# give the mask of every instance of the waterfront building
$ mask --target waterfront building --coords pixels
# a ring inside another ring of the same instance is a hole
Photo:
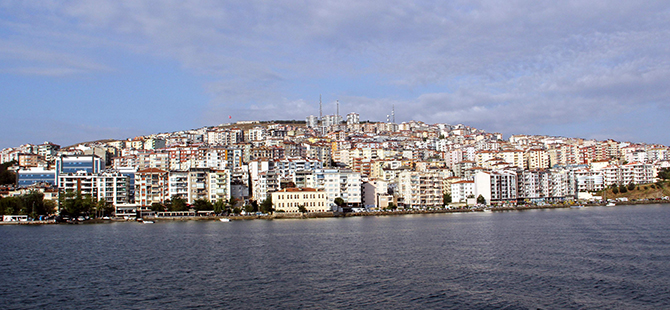
[[[189,175],[188,171],[170,171],[168,181],[168,195],[170,199],[175,198],[180,198],[186,200],[188,199],[189,189]]]
[[[439,207],[443,206],[443,179],[439,173],[435,171],[426,172],[418,171],[406,171],[399,172],[398,179],[398,195],[403,198],[404,208],[416,208]]]
[[[209,193],[208,200],[213,203],[219,200],[230,200],[231,196],[231,185],[230,172],[227,170],[213,170],[208,173],[208,189]]]
[[[149,206],[153,203],[163,203],[169,198],[168,185],[168,171],[155,168],[150,168],[141,170],[136,173],[135,182],[136,189],[135,192],[135,196],[136,202],[141,206]]]
[[[122,173],[112,170],[107,170],[94,176],[95,184],[97,195],[95,196],[97,200],[103,200],[115,206],[117,205],[130,203],[131,195],[130,178]]]
[[[466,199],[470,197],[474,197],[474,192],[475,190],[474,185],[474,181],[466,180],[462,180],[458,181],[451,182],[451,190],[450,188],[451,194],[452,202],[457,203],[462,203],[466,202]]]
[[[487,204],[491,204],[507,202],[515,202],[518,197],[518,189],[517,176],[516,172],[509,170],[504,170],[500,171],[480,171],[476,173],[474,177],[475,189],[474,196],[477,197],[481,194],[486,200]]]
[[[362,202],[363,206],[367,208],[376,207],[382,209],[386,208],[391,201],[392,203],[392,195],[388,195],[388,183],[382,180],[374,180],[374,179],[362,183],[361,190]]]
[[[300,212],[300,206],[304,206],[307,212],[327,212],[331,211],[330,202],[325,191],[311,188],[287,188],[272,193],[272,199],[273,205],[276,211],[294,213]]]

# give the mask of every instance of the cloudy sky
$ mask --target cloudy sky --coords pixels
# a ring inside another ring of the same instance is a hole
[[[384,121],[395,104],[396,122],[418,120],[430,123],[464,124],[502,134],[538,134],[670,144],[670,7],[669,1],[549,1],[533,0],[495,1],[230,1],[189,0],[0,1],[0,98],[2,105],[0,148],[49,141],[63,145],[104,138],[126,138],[138,135],[195,128],[240,120],[305,119],[309,114],[318,115],[319,94],[324,102],[324,114],[335,114],[335,100],[340,101],[340,113],[358,112],[363,120]]]

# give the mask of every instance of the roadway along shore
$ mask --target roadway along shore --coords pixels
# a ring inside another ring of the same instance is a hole
[[[463,213],[482,212],[486,209],[497,212],[506,211],[519,211],[537,209],[546,209],[569,208],[576,205],[562,204],[556,205],[522,205],[514,207],[494,207],[469,209],[465,208],[461,209],[406,210],[363,212],[337,213],[331,212],[309,213],[290,213],[276,212],[270,215],[241,215],[219,216],[176,217],[144,217],[144,220],[159,221],[212,221],[227,218],[232,221],[245,220],[250,220],[301,219],[322,218],[345,217],[374,216],[390,216],[405,215],[428,214]],[[33,221],[11,222],[4,222],[0,221],[0,225],[34,225],[57,224],[55,221]],[[615,206],[649,204],[668,204],[670,201],[666,200],[651,200],[647,201],[640,201],[620,202]],[[115,222],[136,221],[135,219],[130,220],[120,219],[105,220],[97,219],[90,219],[79,224],[90,224]],[[594,206],[605,206],[605,203],[594,203],[590,204],[584,204],[585,207]]]

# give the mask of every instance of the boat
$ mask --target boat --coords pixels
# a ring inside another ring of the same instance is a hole
[[[607,203],[606,206],[611,207],[615,206],[617,205],[613,202],[609,202],[611,203]]]
[[[219,220],[222,222],[230,222],[230,219],[228,218],[220,218]]]
[[[570,206],[570,208],[575,208],[573,209],[582,208],[585,206],[581,205],[572,205],[574,206]]]
[[[153,224],[154,222],[155,221],[147,220],[143,220],[142,223],[147,224]]]
[[[487,208],[482,211],[484,212],[488,212],[486,213],[491,212],[493,212],[489,209]]]

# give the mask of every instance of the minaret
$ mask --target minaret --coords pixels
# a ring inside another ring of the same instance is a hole
[[[319,121],[322,121],[323,116],[322,113],[322,108],[321,93],[320,95],[320,103],[319,101],[320,110]]]
[[[391,112],[392,117],[392,121],[395,125],[396,120],[395,122],[395,118],[394,105],[392,107],[392,114]]]

